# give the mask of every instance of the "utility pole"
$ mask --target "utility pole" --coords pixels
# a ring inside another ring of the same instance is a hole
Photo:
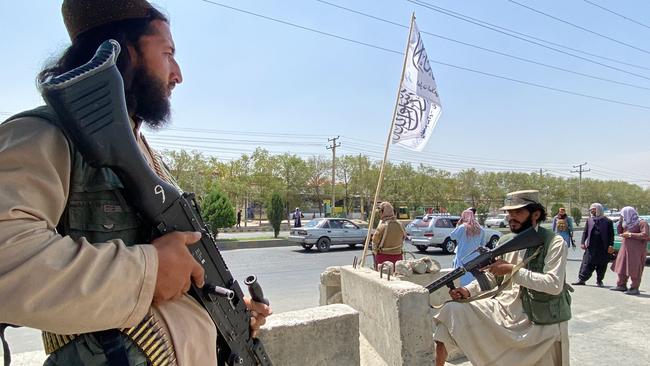
[[[582,202],[581,197],[581,186],[582,174],[591,170],[589,169],[585,170],[584,168],[583,170],[583,166],[587,165],[587,161],[585,163],[577,165],[573,165],[573,168],[577,168],[579,169],[575,171],[571,171],[571,173],[579,173],[578,197],[578,206],[580,206]]]
[[[336,164],[335,166],[336,158],[336,148],[342,145],[336,141],[341,137],[337,136],[336,138],[328,139],[329,142],[331,142],[331,145],[326,146],[327,149],[331,149],[332,151],[332,193],[331,212],[332,216],[334,214],[335,200],[335,182]]]

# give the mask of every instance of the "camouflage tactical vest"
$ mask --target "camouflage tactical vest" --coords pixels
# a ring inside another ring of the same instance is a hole
[[[542,325],[553,324],[569,320],[571,317],[571,297],[569,291],[573,291],[571,287],[565,283],[561,293],[557,295],[553,295],[543,292],[541,292],[522,287],[521,298],[522,296],[523,309],[533,323]],[[527,264],[526,268],[534,272],[544,273],[544,268],[545,258],[549,247],[555,238],[555,233],[540,226],[538,230],[544,239],[544,244],[539,255],[535,257]],[[526,251],[525,257],[529,258],[538,248],[531,248]]]

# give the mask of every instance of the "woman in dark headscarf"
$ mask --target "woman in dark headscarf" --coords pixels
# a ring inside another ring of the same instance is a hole
[[[646,251],[646,247],[649,237],[648,235],[650,230],[646,221],[640,219],[636,211],[633,207],[628,206],[621,209],[621,218],[618,225],[618,232],[622,238],[622,244],[616,260],[612,266],[612,270],[618,274],[617,286],[611,290],[620,291],[625,291],[626,294],[635,295],[639,295],[639,287],[645,263]],[[627,288],[627,283],[629,277],[631,280],[630,289]]]

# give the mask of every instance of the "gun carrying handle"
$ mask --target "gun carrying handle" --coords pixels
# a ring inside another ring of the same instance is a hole
[[[445,285],[451,290],[455,289],[456,288],[453,282],[454,281],[451,281]]]
[[[266,304],[268,306],[270,301],[264,297],[263,292],[259,284],[255,275],[250,275],[245,279],[244,283],[248,286],[249,292],[253,301]]]

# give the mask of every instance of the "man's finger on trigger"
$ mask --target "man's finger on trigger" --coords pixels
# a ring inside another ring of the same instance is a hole
[[[186,245],[190,245],[195,243],[199,241],[200,240],[202,236],[200,232],[185,232],[185,237]]]

